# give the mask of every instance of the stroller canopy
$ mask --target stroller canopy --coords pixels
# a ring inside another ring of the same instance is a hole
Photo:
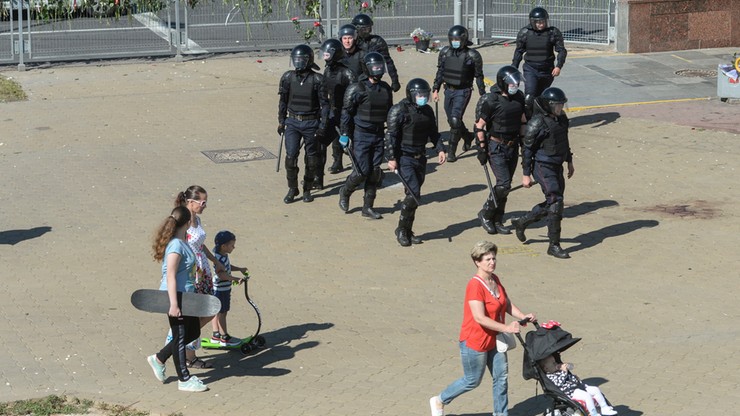
[[[524,350],[523,371],[523,376],[526,380],[537,377],[536,362],[552,354],[563,352],[581,340],[580,338],[575,338],[568,332],[564,330],[559,326],[554,326],[549,329],[539,326],[535,331],[531,331],[526,334],[526,345]]]

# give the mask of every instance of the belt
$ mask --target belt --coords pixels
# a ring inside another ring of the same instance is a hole
[[[288,117],[296,119],[300,121],[305,121],[316,120],[320,118],[320,115],[316,113],[310,114],[301,114],[289,113]]]
[[[420,158],[425,157],[425,153],[419,153],[415,154],[411,153],[405,153],[407,152],[403,153],[403,156],[408,157],[409,157],[419,160],[417,159],[422,159]]]
[[[446,84],[445,83],[445,87],[446,89],[455,90],[466,90],[472,88],[472,86],[464,86],[466,87],[460,86],[454,86]]]
[[[489,136],[490,140],[500,144],[503,144],[508,147],[512,147],[517,144],[518,144],[518,139],[510,140],[505,140],[493,136]]]

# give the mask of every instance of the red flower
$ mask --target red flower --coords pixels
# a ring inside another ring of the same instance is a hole
[[[291,20],[293,22],[295,22],[299,20],[299,18],[297,17],[292,17]]]
[[[314,27],[320,27],[322,25],[321,22],[315,21],[313,24]]]
[[[365,9],[369,7],[369,3],[367,2],[363,2],[361,5],[362,8]]]
[[[419,42],[419,39],[416,35],[415,37],[414,35],[413,40],[415,43]]]

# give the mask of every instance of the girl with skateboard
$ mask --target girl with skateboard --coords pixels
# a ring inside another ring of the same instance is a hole
[[[172,355],[178,376],[178,389],[182,391],[201,392],[209,389],[195,376],[191,376],[188,370],[185,345],[199,338],[201,325],[198,317],[182,315],[177,299],[177,292],[195,292],[194,268],[196,261],[196,256],[186,242],[188,228],[190,225],[191,213],[186,207],[178,206],[173,209],[170,215],[162,224],[155,235],[154,241],[152,246],[155,260],[162,262],[162,277],[160,289],[167,291],[170,302],[168,317],[172,338],[157,354],[149,356],[147,360],[158,380],[163,383],[165,379],[165,362]]]

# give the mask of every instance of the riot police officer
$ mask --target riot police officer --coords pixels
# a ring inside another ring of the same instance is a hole
[[[524,132],[526,121],[524,114],[524,95],[519,89],[521,74],[515,67],[508,65],[499,69],[496,78],[496,85],[491,88],[491,92],[481,97],[476,107],[476,118],[475,131],[479,147],[478,159],[483,166],[489,162],[496,179],[493,193],[489,196],[478,215],[482,227],[490,234],[511,234],[510,230],[503,225],[503,218],[514,171],[518,163],[520,135]]]
[[[439,99],[438,92],[444,82],[445,90],[444,107],[450,129],[448,155],[447,160],[452,163],[457,160],[456,154],[458,143],[462,137],[464,141],[464,151],[468,150],[473,137],[464,124],[463,117],[472,95],[473,83],[474,79],[480,96],[485,95],[485,89],[482,58],[479,52],[468,47],[473,44],[468,39],[468,31],[464,26],[454,25],[448,33],[449,46],[445,46],[439,53],[438,67],[433,86],[433,99],[436,103]]]
[[[284,134],[286,152],[285,167],[289,190],[284,199],[285,204],[290,203],[299,195],[298,184],[298,160],[302,139],[305,145],[306,154],[303,193],[303,202],[313,202],[311,191],[319,162],[318,143],[317,138],[323,135],[325,131],[325,125],[321,125],[321,111],[328,103],[320,92],[323,76],[314,71],[320,69],[314,62],[314,53],[310,46],[303,44],[293,48],[291,52],[291,63],[295,69],[287,71],[282,75],[279,85],[278,124],[278,134]]]
[[[318,182],[323,188],[323,173],[326,162],[327,145],[331,142],[332,148],[333,163],[330,169],[330,173],[338,173],[342,168],[342,156],[343,152],[338,140],[339,135],[337,130],[340,122],[342,104],[345,91],[350,84],[357,82],[357,77],[348,67],[345,60],[345,54],[342,42],[336,39],[327,39],[320,48],[322,56],[326,64],[323,78],[322,93],[329,103],[322,114],[322,124],[326,126],[326,133],[321,142],[320,157],[320,165]]]
[[[354,169],[339,191],[339,207],[346,213],[349,209],[349,198],[356,188],[364,181],[364,201],[362,211],[362,216],[373,219],[381,219],[382,215],[373,209],[378,187],[382,178],[381,165],[383,157],[385,124],[388,111],[393,104],[392,91],[389,85],[381,79],[386,70],[383,56],[376,52],[367,53],[364,59],[367,76],[350,85],[345,92],[341,117],[340,134],[340,143],[346,147],[349,142],[349,136],[352,136],[352,147],[350,151],[353,158]]]
[[[517,68],[524,58],[523,72],[525,85],[525,98],[527,117],[531,116],[534,98],[540,95],[544,90],[552,85],[554,78],[559,75],[566,59],[567,51],[564,46],[563,36],[560,30],[548,24],[549,14],[543,7],[534,7],[529,14],[530,25],[524,27],[518,32],[516,40],[516,48],[513,56],[512,65]],[[554,51],[557,52],[557,64],[555,56]]]
[[[394,93],[399,91],[401,87],[399,81],[398,73],[393,60],[390,55],[387,43],[382,36],[372,34],[373,20],[368,14],[356,14],[351,23],[357,28],[358,36],[358,46],[367,53],[372,52],[376,52],[382,55],[386,64],[388,74],[391,80],[391,87]]]
[[[409,246],[413,243],[418,245],[421,241],[414,234],[412,230],[416,210],[421,196],[420,191],[425,179],[427,162],[426,155],[426,142],[431,142],[438,154],[438,161],[441,166],[446,160],[445,149],[439,135],[434,112],[428,103],[430,97],[431,89],[427,81],[420,78],[415,78],[408,82],[406,89],[406,97],[390,109],[387,120],[387,130],[385,140],[385,150],[389,169],[398,173],[403,180],[405,187],[405,197],[402,203],[398,226],[395,231],[397,240],[401,246]]]
[[[354,25],[350,24],[346,24],[341,27],[338,32],[338,38],[341,42],[344,50],[344,55],[343,62],[351,71],[356,79],[364,75],[364,59],[365,52],[358,47],[356,43],[357,37],[357,31]],[[343,157],[344,153],[342,147],[336,139],[332,143],[332,152],[333,162],[329,170],[330,173],[335,174],[343,171]]]
[[[568,138],[569,119],[563,111],[563,107],[567,100],[565,93],[558,88],[550,87],[535,99],[533,117],[528,121],[523,140],[522,168],[523,172],[522,185],[527,188],[532,185],[532,176],[538,181],[545,196],[545,201],[533,207],[531,211],[521,217],[512,220],[512,224],[515,228],[517,238],[522,242],[526,241],[525,230],[528,225],[547,216],[549,247],[547,253],[557,258],[565,259],[571,257],[560,245],[561,224],[564,204],[563,199],[565,185],[563,163],[567,162],[568,169],[567,177],[571,178],[575,170]]]

